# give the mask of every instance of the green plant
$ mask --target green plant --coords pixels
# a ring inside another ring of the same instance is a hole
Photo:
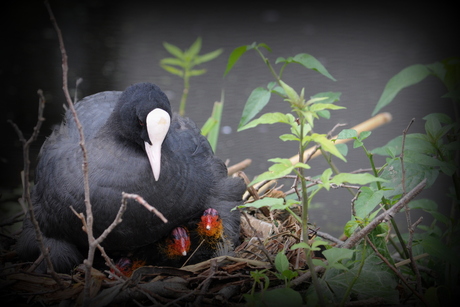
[[[298,93],[282,80],[282,75],[287,65],[292,64],[300,64],[306,68],[314,70],[333,80],[334,79],[320,62],[308,54],[299,54],[293,57],[276,59],[276,64],[283,63],[278,74],[261,50],[262,48],[271,51],[267,45],[253,43],[252,45],[237,47],[230,56],[224,76],[231,70],[233,66],[246,51],[255,50],[261,57],[276,81],[268,84],[267,88],[257,87],[251,94],[245,106],[239,126],[239,131],[254,127],[260,124],[272,124],[279,123],[288,124],[291,133],[281,135],[280,139],[284,141],[294,141],[299,143],[299,160],[304,162],[292,163],[289,159],[277,158],[268,160],[275,163],[268,171],[260,175],[248,185],[252,185],[265,180],[279,179],[294,172],[297,177],[295,186],[299,196],[297,200],[292,199],[286,202],[275,199],[266,199],[259,201],[266,205],[269,201],[272,209],[281,207],[287,209],[300,223],[302,227],[302,243],[294,247],[301,247],[305,249],[307,265],[311,268],[312,279],[320,301],[322,300],[321,288],[317,279],[312,260],[312,253],[319,248],[309,241],[308,218],[308,209],[312,199],[322,188],[329,190],[331,184],[342,184],[346,182],[356,184],[364,184],[384,180],[369,174],[348,174],[342,173],[330,178],[332,174],[332,169],[327,169],[321,177],[321,181],[307,192],[307,180],[303,171],[311,167],[307,164],[309,158],[305,154],[307,147],[312,143],[316,143],[316,148],[326,155],[332,155],[346,161],[346,159],[327,134],[319,134],[314,132],[314,121],[320,117],[329,118],[331,110],[337,110],[345,108],[334,104],[340,98],[340,93],[329,92],[316,94],[307,100],[303,89]],[[265,114],[256,119],[250,120],[260,112],[270,99],[272,93],[279,95],[290,105],[292,113],[283,114],[278,112]],[[301,205],[302,209],[301,217],[294,214],[290,207],[295,205]],[[258,206],[257,201],[245,206]]]
[[[386,303],[397,304],[400,299],[395,285],[402,281],[405,289],[425,304],[430,301],[442,302],[440,292],[446,289],[454,289],[459,277],[459,266],[456,257],[458,242],[459,181],[455,163],[460,147],[458,123],[445,114],[431,114],[425,117],[426,134],[407,134],[407,128],[402,136],[377,149],[368,150],[364,142],[371,134],[368,130],[360,133],[352,129],[343,129],[335,139],[331,139],[329,134],[319,134],[314,131],[315,119],[330,117],[330,111],[343,109],[334,103],[339,100],[340,93],[329,92],[316,94],[307,99],[303,88],[299,93],[283,81],[282,75],[287,65],[298,64],[318,72],[332,80],[335,80],[314,57],[308,54],[299,54],[293,57],[276,59],[275,64],[283,64],[277,73],[262,50],[272,51],[266,44],[253,44],[236,48],[230,55],[224,77],[246,51],[253,50],[259,54],[275,80],[266,86],[254,89],[246,102],[238,129],[239,131],[260,125],[281,123],[288,125],[291,133],[280,135],[282,141],[294,141],[298,143],[300,162],[294,163],[289,159],[281,158],[270,159],[274,164],[265,172],[256,177],[249,186],[264,181],[288,178],[290,174],[295,173],[294,197],[276,198],[264,197],[241,207],[267,207],[273,210],[285,210],[295,217],[302,228],[302,242],[294,245],[290,249],[303,248],[313,284],[307,291],[306,301],[308,305],[344,304],[350,300],[371,299],[375,297],[385,297]],[[323,252],[327,263],[312,259],[312,254],[328,243],[320,240],[308,240],[308,209],[313,197],[322,189],[328,190],[338,186],[348,188],[352,194],[353,215],[345,228],[345,233],[353,239],[355,233],[372,226],[353,250],[338,248],[329,249]],[[404,70],[389,81],[375,109],[374,114],[390,103],[400,90],[423,80],[426,76],[433,74],[441,79],[448,89],[448,96],[458,105],[460,72],[458,58],[428,65],[415,65]],[[427,180],[427,187],[431,186],[441,172],[451,177],[454,182],[452,212],[451,217],[443,216],[432,202],[417,200],[407,206],[404,196]],[[371,168],[371,173],[341,173],[333,162],[332,157],[346,161],[345,156],[348,150],[345,144],[333,144],[338,139],[350,139],[354,141],[353,148],[362,149],[368,158]],[[306,155],[306,148],[310,143],[315,144],[314,148],[321,151],[330,167],[317,176],[305,176],[311,154]],[[432,286],[423,294],[423,288],[433,277],[418,270],[418,264],[434,264],[433,258],[425,258],[427,253],[437,258],[444,274],[442,283],[431,281]],[[258,118],[253,119],[272,98],[272,93],[280,96],[290,105],[292,112],[285,114],[277,112],[264,114]],[[395,205],[405,205],[409,234],[403,234],[392,218],[380,218]],[[409,208],[420,208],[432,214],[436,221],[429,227],[419,225],[420,220],[412,224]],[[391,255],[390,248],[394,248],[402,258],[410,260],[412,265],[399,269]],[[385,165],[377,167],[373,159],[376,154],[388,156]],[[250,304],[263,299],[270,291],[265,288],[260,296],[252,295]],[[287,288],[292,286],[287,277],[280,272],[278,264],[276,273],[279,278],[284,276]],[[318,277],[315,272],[315,266],[324,267],[323,273]],[[294,206],[301,206],[301,217],[294,213]],[[442,223],[446,231],[442,232],[436,223]],[[406,282],[407,277],[415,282],[415,287]],[[413,234],[417,226],[425,232]],[[396,239],[391,235],[392,230],[396,232]]]
[[[165,58],[160,61],[160,66],[168,72],[174,75],[176,75],[183,79],[184,83],[184,87],[180,103],[179,115],[184,116],[186,103],[190,86],[190,78],[194,76],[199,76],[205,74],[207,69],[193,69],[198,65],[212,60],[218,57],[223,51],[223,49],[218,49],[203,55],[199,55],[202,45],[202,40],[199,36],[196,41],[187,49],[182,51],[181,49],[176,46],[166,42],[163,43],[164,48],[175,57],[169,58]]]
[[[163,43],[164,48],[174,57],[165,58],[160,61],[160,66],[168,72],[183,79],[184,84],[179,109],[179,115],[184,117],[188,95],[190,88],[190,79],[191,77],[203,75],[208,70],[204,69],[195,69],[195,66],[208,62],[218,57],[223,51],[223,49],[218,49],[203,55],[199,55],[202,45],[202,40],[199,36],[193,44],[186,50],[182,50],[176,46],[166,42]],[[208,136],[208,139],[214,151],[216,150],[218,136],[224,100],[223,94],[219,102],[215,102],[212,113],[210,117],[203,126],[201,130],[203,135]]]

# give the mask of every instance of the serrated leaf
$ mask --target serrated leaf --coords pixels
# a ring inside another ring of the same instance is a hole
[[[381,96],[372,114],[373,116],[378,112],[384,107],[393,101],[394,97],[403,89],[407,87],[418,83],[424,79],[431,74],[431,72],[426,65],[416,64],[403,69],[389,80],[385,87]]]
[[[336,81],[336,79],[332,77],[325,67],[314,57],[309,54],[304,53],[294,56],[293,61],[300,64],[309,69],[315,70],[325,76],[334,81]]]
[[[271,95],[270,91],[262,87],[258,87],[252,91],[245,105],[240,122],[238,126],[238,129],[242,128],[245,125],[253,118],[266,106],[270,99]]]

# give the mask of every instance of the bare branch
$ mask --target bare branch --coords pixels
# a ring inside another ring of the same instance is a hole
[[[168,221],[161,212],[160,212],[155,208],[147,203],[142,197],[136,194],[131,194],[123,192],[122,195],[123,198],[130,198],[136,200],[139,204],[143,205],[146,209],[158,216],[164,223],[167,223]]]
[[[392,219],[394,215],[402,209],[402,207],[410,201],[422,191],[426,185],[426,179],[421,182],[409,192],[404,196],[394,205],[388,210],[384,212],[378,216],[371,222],[366,226],[349,238],[341,247],[346,248],[351,248],[354,246],[381,223],[386,222]]]

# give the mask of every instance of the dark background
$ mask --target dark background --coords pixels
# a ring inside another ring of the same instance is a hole
[[[79,98],[104,90],[122,90],[132,83],[150,81],[160,86],[170,98],[174,110],[178,110],[183,81],[159,68],[159,60],[169,56],[161,44],[166,41],[183,49],[189,47],[199,35],[203,40],[202,54],[224,47],[224,52],[219,58],[201,66],[208,69],[207,74],[192,79],[186,114],[201,126],[211,114],[213,103],[221,98],[221,90],[226,91],[222,127],[216,154],[233,164],[250,157],[254,162],[246,171],[250,178],[267,170],[270,165],[267,158],[290,157],[296,153],[296,143],[282,142],[277,136],[289,132],[284,125],[268,125],[240,132],[236,130],[246,100],[253,89],[273,81],[269,71],[255,52],[246,53],[226,78],[222,78],[229,55],[234,48],[254,42],[265,43],[273,49],[266,53],[273,65],[277,57],[308,53],[319,59],[337,81],[333,82],[320,74],[295,65],[287,66],[283,79],[298,91],[304,86],[307,97],[325,91],[343,92],[339,104],[348,108],[333,112],[331,119],[318,121],[314,130],[325,134],[337,123],[347,123],[349,128],[369,118],[388,80],[402,69],[412,64],[428,64],[458,54],[457,16],[453,8],[440,4],[376,4],[342,2],[312,3],[308,2],[247,5],[223,2],[208,5],[160,4],[155,1],[49,1],[63,34],[69,60],[69,86],[74,96],[76,78],[84,78],[77,92]],[[2,99],[0,106],[0,119],[2,143],[0,155],[0,185],[4,192],[19,187],[22,164],[22,146],[7,120],[13,120],[29,138],[36,121],[38,101],[37,89],[43,89],[46,99],[45,120],[38,140],[31,147],[32,168],[41,145],[53,125],[60,121],[65,101],[62,91],[61,57],[56,34],[42,1],[10,1],[7,6],[8,17],[3,22],[3,38],[0,74]],[[430,77],[419,84],[402,91],[391,105],[382,110],[392,112],[393,122],[375,130],[365,144],[369,150],[381,146],[402,133],[412,118],[416,120],[409,132],[423,132],[423,116],[433,112],[452,113],[451,101],[440,98],[446,91],[436,78]],[[349,220],[350,195],[345,190],[318,194],[314,218],[326,231]],[[370,166],[362,151],[349,148],[348,164],[338,163],[340,169],[345,172]],[[446,177],[423,195],[442,203],[449,201],[443,196],[450,181]],[[290,112],[289,106],[275,96],[264,111]],[[317,175],[329,166],[321,159],[316,159],[311,162],[311,175]]]

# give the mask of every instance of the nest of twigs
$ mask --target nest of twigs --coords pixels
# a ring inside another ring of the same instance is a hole
[[[93,267],[90,292],[92,306],[121,305],[148,306],[153,305],[236,306],[245,304],[245,300],[243,295],[250,292],[254,282],[250,275],[250,271],[259,270],[276,271],[273,264],[276,254],[283,250],[287,251],[286,255],[293,268],[305,268],[305,256],[301,250],[289,251],[292,245],[299,242],[301,235],[301,227],[295,219],[281,212],[271,211],[265,208],[258,209],[246,208],[242,211],[241,224],[241,243],[229,255],[221,256],[193,265],[188,265],[180,268],[162,267],[147,265],[139,268],[129,277],[113,276],[108,269],[98,270]],[[51,275],[34,273],[32,263],[21,263],[14,251],[14,239],[3,238],[3,249],[1,259],[1,296],[4,303],[28,305],[56,305],[66,301],[70,304],[81,305],[83,302],[85,282],[85,270],[83,264],[76,268],[72,275],[58,274],[61,285]],[[252,202],[256,198],[277,195],[282,198],[284,194],[277,191],[272,183],[260,188],[256,195],[246,194],[246,203]],[[267,273],[270,280],[270,287],[285,286],[273,274]],[[306,289],[308,280],[297,282],[297,286]]]

